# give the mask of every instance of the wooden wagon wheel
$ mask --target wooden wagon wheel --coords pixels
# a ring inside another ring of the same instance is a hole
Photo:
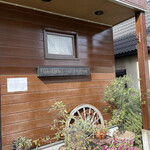
[[[100,124],[104,125],[104,121],[102,115],[99,110],[95,107],[89,104],[83,104],[81,105],[80,105],[73,109],[71,113],[70,114],[70,118],[68,122],[68,126],[70,124],[72,119],[70,119],[74,116],[76,116],[80,118],[81,119],[87,120],[85,119],[90,118],[90,119],[93,124]]]

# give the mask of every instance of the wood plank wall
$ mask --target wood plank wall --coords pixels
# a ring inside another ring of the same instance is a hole
[[[48,130],[51,122],[55,116],[55,113],[48,113],[48,109],[56,100],[61,100],[67,105],[68,111],[70,111],[79,104],[88,103],[97,107],[103,115],[104,119],[110,119],[111,115],[103,112],[103,107],[108,104],[103,102],[104,90],[104,86],[109,83],[109,81],[115,78],[114,67],[113,42],[112,35],[112,29],[108,27],[91,23],[56,16],[35,11],[2,4],[0,4],[0,70],[1,96],[0,94],[1,102],[1,118],[2,140],[2,149],[7,150],[11,149],[11,142],[19,136],[26,136],[30,138],[36,138],[45,136],[53,133]],[[65,60],[53,60],[45,59],[44,55],[43,38],[43,28],[48,27],[58,29],[62,29],[68,31],[72,31],[77,32],[79,36],[78,39],[79,61]],[[57,79],[53,78],[37,78],[36,71],[37,66],[89,66],[91,70],[91,78],[86,79],[78,77]],[[28,92],[21,92],[7,93],[7,78],[12,78],[15,77],[27,77],[28,83]]]

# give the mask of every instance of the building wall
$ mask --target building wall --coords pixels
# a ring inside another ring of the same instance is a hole
[[[56,101],[62,100],[67,106],[69,112],[76,106],[84,103],[88,103],[93,105],[99,109],[103,115],[104,119],[110,119],[111,115],[103,112],[103,108],[108,104],[103,102],[104,90],[104,86],[111,80],[115,78],[114,67],[113,45],[112,34],[112,29],[105,26],[84,22],[62,17],[21,8],[2,4],[0,4],[0,64],[1,110],[2,150],[7,150],[11,149],[11,142],[19,136],[25,136],[33,139],[53,134],[49,129],[51,122],[56,115],[53,113],[48,113],[49,107]],[[67,31],[78,32],[78,42],[79,60],[53,60],[45,59],[43,42],[43,28],[48,28],[61,29]],[[38,66],[88,66],[91,70],[91,78],[84,77],[40,78],[37,77],[36,70]],[[28,91],[24,92],[7,92],[7,78],[17,78],[19,77],[26,77],[28,82]]]
[[[118,58],[115,59],[115,64],[116,70],[119,70],[126,69],[126,74],[132,77],[133,80],[135,84],[135,86],[138,90],[140,88],[139,77],[138,61],[137,55],[131,55],[133,56],[129,56]],[[150,53],[149,55],[149,71],[150,69]]]
[[[53,134],[49,129],[51,122],[55,116],[55,113],[48,113],[49,107],[56,101],[62,100],[67,106],[69,112],[78,105],[85,103],[91,104],[97,107],[101,112],[105,120],[106,119],[110,119],[111,115],[103,112],[103,108],[108,104],[103,102],[104,92],[104,86],[111,80],[115,78],[113,48],[112,29],[108,27],[91,23],[79,21],[71,19],[26,9],[2,4],[0,4],[0,79],[0,85],[1,93],[0,97],[1,101],[1,119],[2,149],[7,150],[11,149],[11,142],[19,136],[25,136],[33,139]],[[78,42],[79,60],[53,60],[45,59],[43,42],[43,28],[48,28],[61,29],[67,31],[78,32]],[[57,78],[53,77],[43,78],[38,78],[36,72],[37,66],[88,66],[91,70],[91,78],[83,77],[67,77]],[[17,78],[19,77],[26,77],[28,82],[28,91],[22,92],[7,92],[7,78]]]
[[[116,57],[115,62],[116,70],[119,70],[126,69],[126,74],[132,77],[133,80],[135,84],[136,89],[137,88],[139,88],[138,83],[138,77],[139,79],[138,72],[138,68],[137,63],[138,59],[136,55],[132,56],[134,55],[125,57],[117,58]]]

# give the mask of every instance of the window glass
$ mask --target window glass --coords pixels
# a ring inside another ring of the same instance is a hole
[[[63,55],[73,55],[73,50],[74,52],[73,47],[73,38],[68,36],[56,35],[49,35],[51,34],[47,35],[48,49],[48,54]]]
[[[78,51],[77,46],[78,48],[77,39],[78,36],[76,32],[69,31],[65,31],[49,28],[44,30],[44,40],[45,58],[50,59],[61,59],[59,60],[66,59],[79,60],[78,57]]]

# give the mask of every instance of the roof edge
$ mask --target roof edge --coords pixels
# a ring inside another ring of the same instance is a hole
[[[122,53],[114,54],[115,56],[115,58],[126,57],[127,56],[136,55],[137,53],[137,49],[134,50]],[[150,54],[150,47],[148,45],[148,51]]]
[[[140,10],[145,12],[147,10],[140,7],[130,4],[124,2],[120,0],[108,0],[113,2],[116,3],[117,3],[124,6],[134,9]]]

